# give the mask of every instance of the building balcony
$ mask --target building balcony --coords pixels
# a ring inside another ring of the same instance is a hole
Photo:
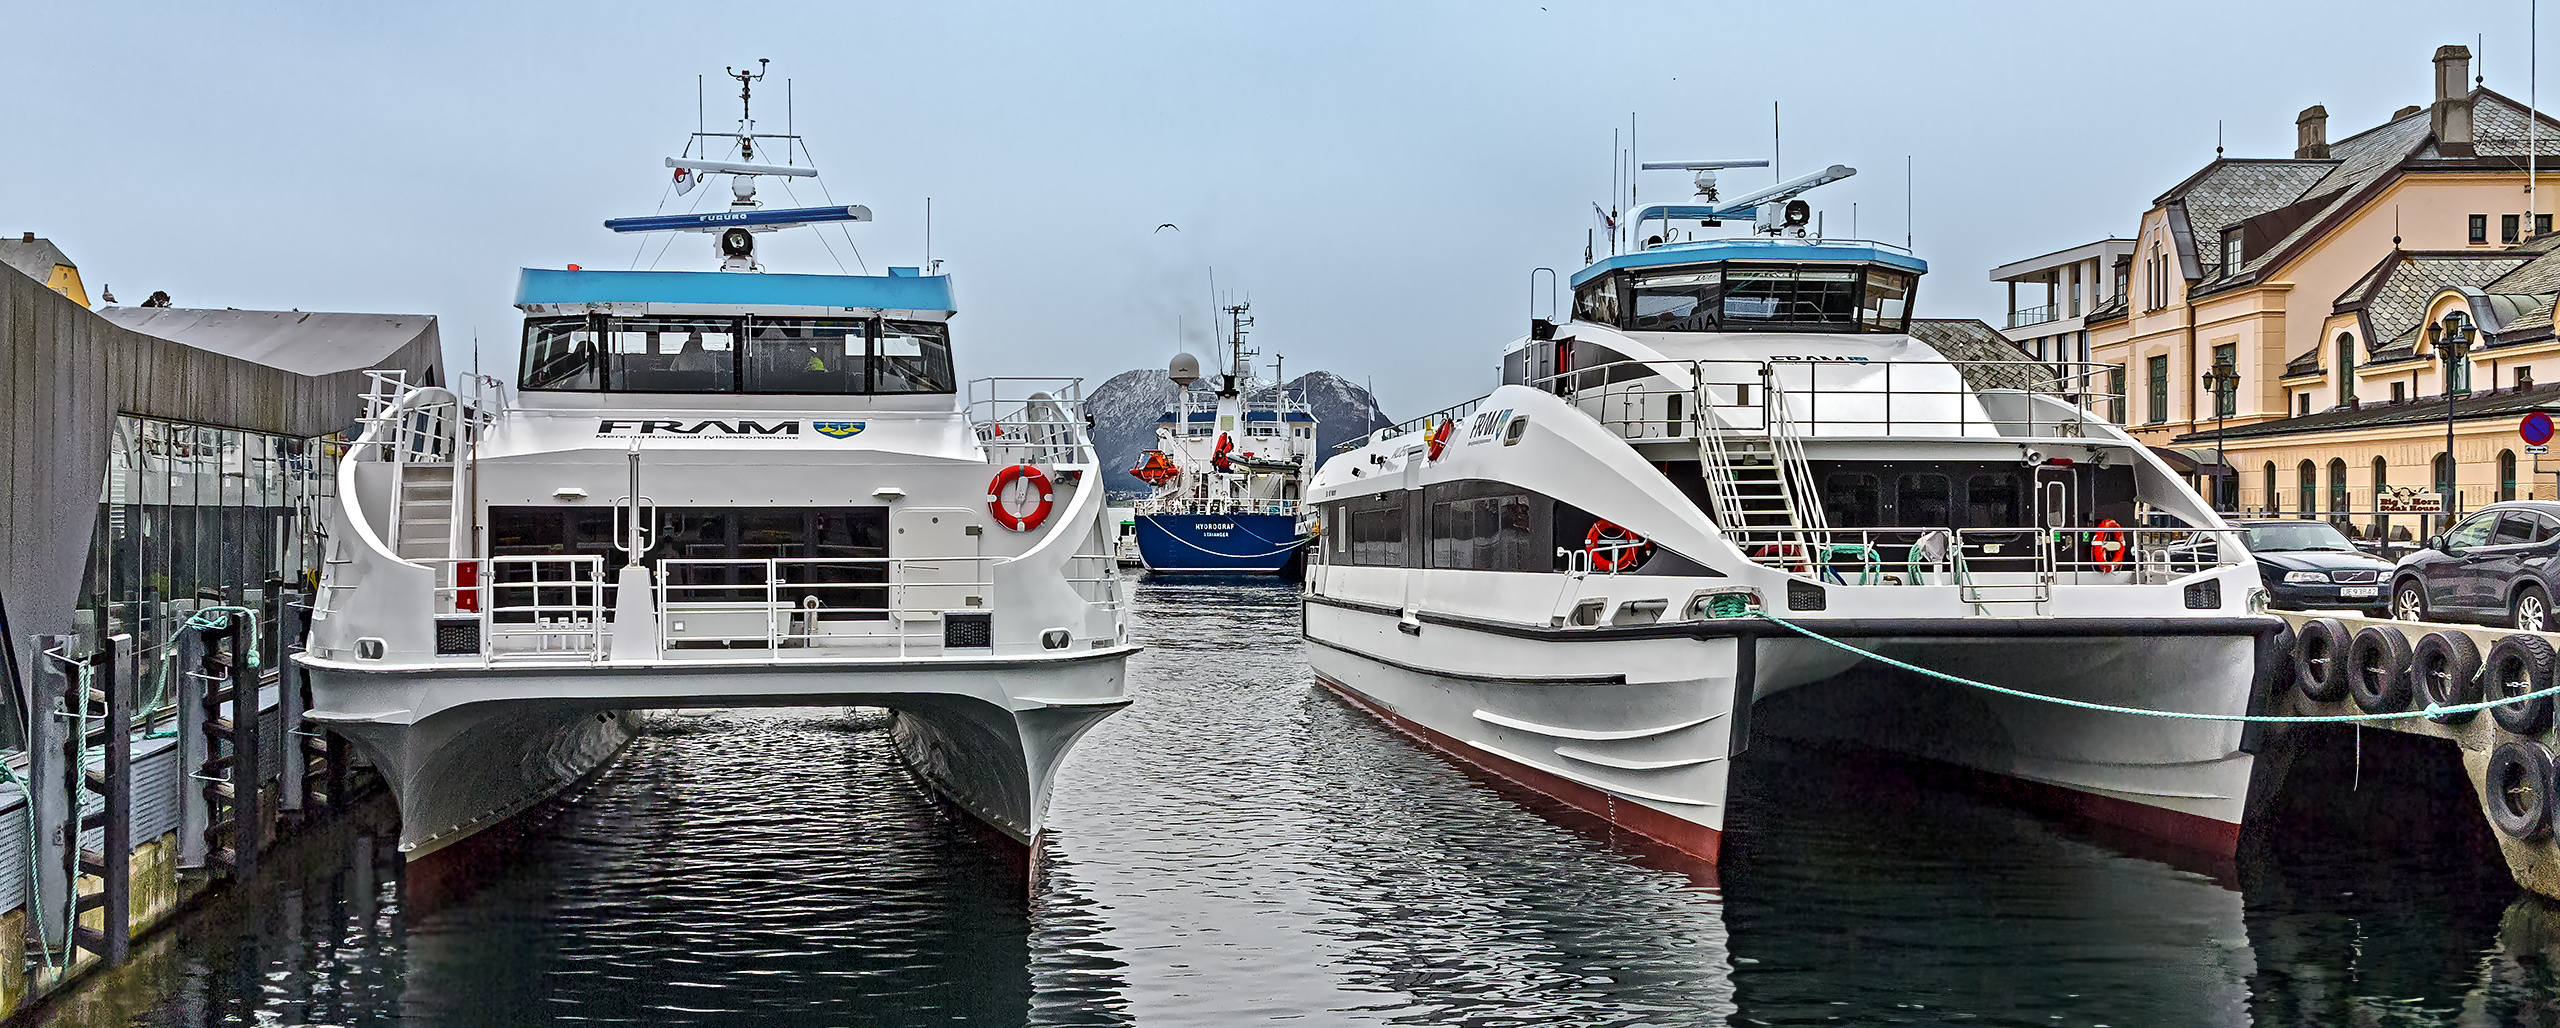
[[[2007,315],[2006,328],[2015,328],[2059,320],[2059,304],[2048,304],[2042,306],[2012,311]]]

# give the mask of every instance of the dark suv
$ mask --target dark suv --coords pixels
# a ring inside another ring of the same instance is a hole
[[[2272,606],[2281,609],[2354,609],[2376,616],[2386,616],[2387,602],[2384,586],[2393,572],[2393,563],[2358,550],[2338,529],[2323,521],[2298,519],[2233,519],[2228,524],[2245,532],[2244,543],[2256,560]]]
[[[2466,621],[2502,625],[2528,631],[2545,631],[2553,627],[2552,596],[2560,591],[2560,571],[2551,560],[2560,550],[2560,503],[2528,501],[2493,503],[2426,541],[2426,547],[2401,559],[2393,574],[2392,616],[2405,620]]]

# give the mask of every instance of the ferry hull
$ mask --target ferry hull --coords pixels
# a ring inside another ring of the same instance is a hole
[[[1146,569],[1158,573],[1271,574],[1280,572],[1301,548],[1294,516],[1254,513],[1224,514],[1141,514],[1136,517],[1136,538]]]
[[[457,672],[380,672],[312,665],[313,719],[347,736],[388,779],[403,817],[401,849],[412,861],[474,835],[559,793],[600,768],[636,733],[636,710],[765,706],[864,706],[890,709],[898,753],[932,791],[1025,848],[1040,841],[1054,775],[1077,737],[1127,704],[1122,671],[1131,647],[1074,657],[937,668],[642,665]],[[406,709],[410,697],[427,694],[428,681],[447,704],[428,713]]]
[[[1924,686],[1819,642],[1757,630],[1720,635],[1670,624],[1651,634],[1512,626],[1506,631],[1461,627],[1456,619],[1400,620],[1394,612],[1308,604],[1309,659],[1320,684],[1436,749],[1671,847],[1712,862],[1720,853],[1730,766],[1755,732],[1860,745],[1988,773],[2026,786],[2069,812],[2209,859],[2235,854],[2254,765],[2237,723],[2097,713],[1940,683]],[[2235,620],[2218,635],[2038,635],[2016,624],[1945,627],[1978,634],[1862,638],[1856,645],[1925,667],[2048,695],[2161,710],[2244,713],[2263,638]]]

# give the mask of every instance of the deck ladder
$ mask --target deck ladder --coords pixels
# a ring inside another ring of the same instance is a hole
[[[1708,486],[1717,524],[1750,554],[1775,545],[1768,558],[1753,558],[1776,568],[1818,561],[1828,526],[1820,506],[1800,436],[1779,390],[1762,388],[1762,424],[1759,428],[1725,425],[1702,385],[1693,406],[1703,479]]]

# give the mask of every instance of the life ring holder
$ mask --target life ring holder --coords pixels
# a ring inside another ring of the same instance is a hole
[[[1808,551],[1802,544],[1789,542],[1778,542],[1762,545],[1752,552],[1752,557],[1755,562],[1768,566],[1777,567],[1795,574],[1811,575],[1814,570],[1814,564]]]
[[[1005,467],[996,474],[989,484],[987,498],[991,516],[1002,526],[1013,531],[1024,532],[1036,529],[1047,520],[1054,508],[1054,496],[1051,481],[1047,474],[1031,464],[1016,464]],[[1006,505],[1002,498],[1003,490],[1019,478],[1029,480],[1039,502],[1028,514],[1016,515]]]
[[[2112,518],[2099,521],[2090,543],[2090,558],[2095,569],[2101,572],[2113,572],[2121,569],[2125,563],[2126,539],[2123,526]]]
[[[1595,520],[1587,532],[1583,550],[1592,571],[1610,574],[1634,569],[1650,556],[1653,546],[1635,533],[1604,519]]]

